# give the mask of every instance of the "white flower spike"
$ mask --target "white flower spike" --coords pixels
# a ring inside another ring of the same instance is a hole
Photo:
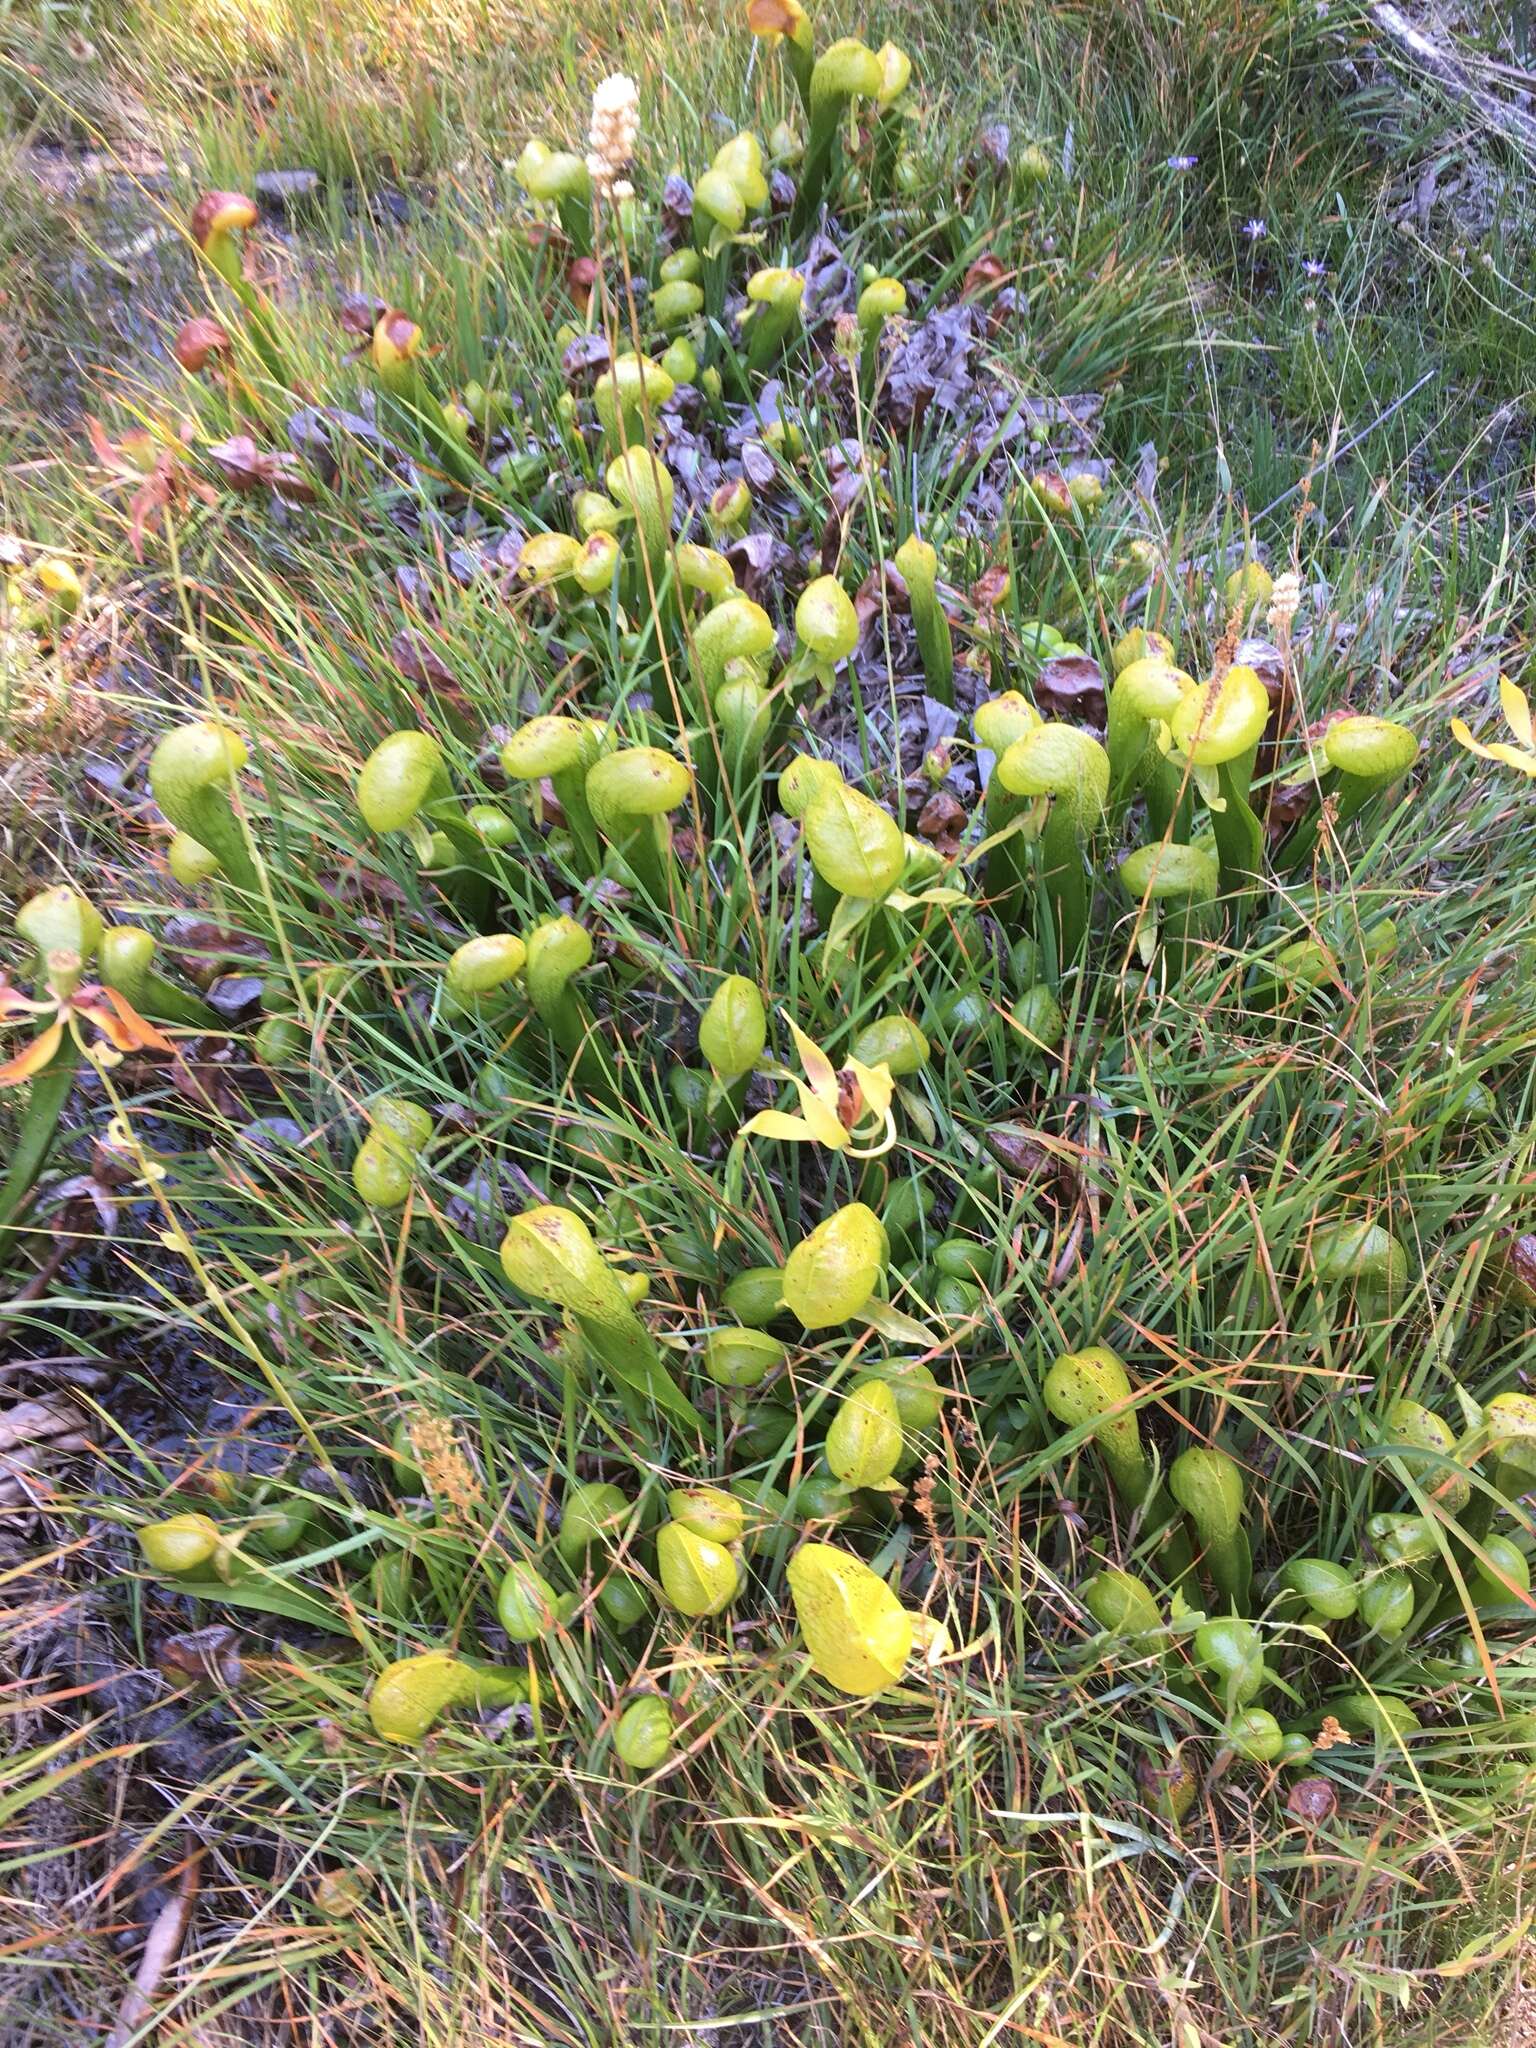
[[[587,167],[596,191],[618,198],[617,184],[633,157],[639,131],[639,90],[634,78],[619,72],[604,79],[593,92]]]

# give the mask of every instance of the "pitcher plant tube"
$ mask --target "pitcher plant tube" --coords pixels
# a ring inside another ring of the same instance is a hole
[[[954,665],[953,640],[949,620],[937,595],[938,555],[934,548],[914,533],[897,548],[893,561],[907,588],[910,612],[928,693],[943,705],[954,706]],[[991,739],[982,742],[992,748]]]
[[[242,238],[260,220],[258,204],[242,192],[214,191],[202,194],[192,210],[188,232],[207,263],[229,289],[241,307],[244,327],[256,356],[275,384],[284,392],[293,386],[269,303],[247,273]],[[202,362],[219,347],[209,330],[218,328],[215,321],[199,323],[206,342]]]
[[[501,764],[509,778],[537,786],[547,779],[586,876],[594,875],[600,863],[600,847],[585,788],[587,774],[601,752],[607,728],[599,721],[547,714],[532,718],[516,730],[499,751]]]
[[[514,165],[514,176],[531,199],[554,207],[575,255],[584,256],[591,252],[592,179],[585,160],[572,152],[553,150],[540,138],[529,138]]]
[[[909,118],[914,121],[918,118],[917,110],[911,106],[907,91],[913,72],[912,59],[899,46],[887,41],[876,54],[881,67],[882,83],[878,95],[873,154],[870,175],[871,194],[877,201],[889,197],[897,181],[898,168],[902,164],[904,135]]]
[[[1271,715],[1268,691],[1254,668],[1235,663],[1218,679],[1197,686],[1179,701],[1167,724],[1179,760],[1185,761],[1209,808],[1225,893],[1241,902],[1254,891],[1262,865],[1263,827],[1247,800],[1259,744]]]
[[[1131,1381],[1122,1360],[1106,1346],[1094,1346],[1059,1357],[1048,1370],[1041,1389],[1045,1406],[1054,1419],[1070,1429],[1085,1429],[1109,1472],[1115,1491],[1129,1508],[1142,1508],[1151,1496],[1156,1469],[1143,1447],[1134,1408]]]
[[[433,1134],[433,1118],[423,1107],[397,1097],[381,1097],[370,1107],[368,1132],[352,1163],[352,1181],[360,1200],[370,1209],[385,1210],[400,1207],[410,1193],[418,1159]]]
[[[776,650],[777,637],[771,618],[758,603],[740,595],[728,595],[695,624],[692,630],[693,669],[699,710],[714,704],[733,661],[766,662]]]
[[[576,978],[590,963],[594,954],[590,933],[577,920],[561,915],[540,921],[525,933],[526,957],[522,976],[530,1005],[562,1053],[572,1062],[572,1075],[581,1085],[606,1093],[612,1092],[613,1077],[606,1055],[597,1038],[594,1021],[576,985]]]
[[[1312,1271],[1325,1287],[1348,1288],[1367,1301],[1389,1304],[1401,1300],[1409,1280],[1409,1257],[1405,1246],[1383,1226],[1368,1220],[1320,1222],[1313,1230],[1309,1248]]]
[[[400,420],[413,428],[450,481],[463,491],[494,487],[494,481],[471,452],[467,440],[467,415],[445,406],[428,382],[421,366],[424,337],[420,328],[406,312],[388,306],[381,311],[372,329],[369,357],[379,384]]]
[[[736,1599],[744,1583],[741,1567],[732,1549],[673,1519],[662,1526],[657,1536],[657,1568],[663,1594],[669,1605],[689,1618],[707,1618],[720,1613]]]
[[[987,894],[995,915],[1008,927],[1016,923],[1024,907],[1028,873],[1028,852],[1021,828],[1010,831],[1027,813],[1029,804],[1005,784],[997,771],[997,762],[1013,743],[1038,729],[1043,722],[1032,704],[1019,691],[1008,691],[980,703],[971,719],[977,745],[995,757],[986,780],[984,807],[985,836],[988,847],[985,875]]]
[[[906,1447],[894,1388],[879,1378],[866,1376],[840,1401],[826,1433],[825,1454],[829,1469],[848,1491],[898,1490],[892,1478]]]
[[[1164,840],[1175,827],[1176,816],[1182,818],[1183,775],[1180,765],[1158,742],[1181,703],[1197,687],[1194,680],[1164,655],[1148,652],[1118,668],[1109,693],[1106,743],[1110,761],[1112,812],[1118,820],[1136,795],[1143,796],[1146,806],[1146,832],[1149,840]]]
[[[524,1674],[441,1650],[433,1650],[398,1659],[378,1673],[369,1696],[368,1709],[374,1732],[385,1740],[407,1746],[421,1742],[446,1712],[456,1707],[469,1706],[486,1709],[526,1703],[530,1694]]]
[[[999,760],[995,771],[1008,791],[1032,801],[1043,814],[1038,833],[1042,886],[1060,972],[1076,964],[1087,936],[1092,893],[1085,853],[1104,821],[1111,769],[1104,748],[1077,727],[1049,722],[1013,742]]]
[[[652,1694],[631,1701],[623,1710],[615,1726],[613,1740],[615,1754],[629,1769],[647,1773],[658,1769],[674,1752],[674,1723],[671,1709],[664,1699]]]
[[[807,90],[809,121],[807,145],[791,220],[791,233],[798,235],[813,221],[823,201],[837,147],[839,125],[855,99],[878,100],[885,82],[884,69],[877,54],[856,38],[846,37],[835,41],[814,61]]]
[[[1331,799],[1333,828],[1341,832],[1377,798],[1395,788],[1411,770],[1420,752],[1417,736],[1402,723],[1374,716],[1349,715],[1332,721],[1323,735],[1324,774],[1320,784],[1320,797]],[[1314,810],[1291,835],[1284,856],[1291,867],[1302,866],[1313,857],[1322,821],[1320,810]]]
[[[420,858],[430,857],[433,824],[432,810],[451,794],[442,748],[430,734],[414,729],[402,729],[386,736],[370,753],[359,775],[355,793],[358,810],[371,830],[382,835],[398,831],[410,833]]]
[[[501,1265],[510,1283],[524,1296],[556,1305],[574,1320],[587,1349],[610,1377],[628,1414],[638,1422],[652,1409],[692,1430],[700,1426],[700,1417],[675,1383],[650,1332],[638,1316],[617,1274],[598,1250],[585,1223],[573,1211],[554,1205],[539,1205],[511,1219],[500,1248]]]
[[[158,972],[154,964],[158,948],[152,934],[134,926],[115,926],[102,933],[97,953],[97,972],[102,985],[123,997],[139,1015],[160,1023],[206,1032],[224,1028],[217,1012],[195,994]]]
[[[699,1022],[699,1049],[711,1068],[719,1101],[730,1103],[733,1113],[739,1116],[748,1080],[763,1055],[767,1041],[767,1016],[761,995],[756,985],[737,973],[725,976],[714,992]]]
[[[674,394],[674,380],[657,362],[631,351],[619,355],[593,386],[593,401],[611,455],[632,447],[647,447],[652,437],[655,418],[661,406]]]
[[[860,383],[861,393],[866,404],[873,402],[877,383],[882,335],[887,321],[904,315],[907,307],[906,287],[896,278],[882,277],[872,281],[862,289],[857,304],[856,318],[861,338]]]
[[[651,590],[661,594],[671,542],[675,484],[664,463],[650,448],[632,445],[610,463],[604,476],[607,495],[634,521],[649,580],[640,578],[633,593],[637,610],[648,609]]]
[[[1119,873],[1140,917],[1146,910],[1151,912],[1150,929],[1138,922],[1137,937],[1148,941],[1142,956],[1150,962],[1154,956],[1162,959],[1170,985],[1184,973],[1193,947],[1212,924],[1221,874],[1215,857],[1199,848],[1172,842],[1161,842],[1140,847],[1127,857]]]
[[[162,737],[150,758],[149,779],[154,800],[171,823],[216,857],[223,875],[236,887],[254,896],[259,892],[259,874],[244,831],[230,803],[230,792],[249,755],[243,740],[228,727],[202,722],[177,728]]]
[[[853,653],[859,638],[859,622],[854,604],[834,575],[822,575],[807,585],[796,605],[795,622],[798,646],[795,667],[796,675],[814,675],[825,696],[834,689],[836,667]]]
[[[685,763],[655,747],[634,747],[603,756],[587,773],[584,792],[597,830],[644,893],[661,908],[682,895],[681,879],[673,860],[670,814],[689,800],[694,780]]]
[[[781,51],[804,110],[809,114],[811,106],[811,84],[814,61],[814,35],[808,15],[800,0],[748,0],[745,17],[751,33]]]
[[[759,269],[748,279],[746,290],[748,304],[741,317],[741,329],[745,338],[748,369],[758,378],[767,374],[800,330],[800,311],[805,289],[805,278],[799,270],[780,266]]]
[[[103,934],[102,919],[92,904],[64,883],[30,898],[16,914],[16,930],[34,952],[34,996],[30,997],[0,981],[0,1024],[26,1023],[37,1035],[0,1065],[0,1091],[30,1083],[26,1107],[10,1137],[8,1166],[0,1186],[0,1242],[25,1207],[50,1153],[82,1059],[104,1072],[132,1052],[174,1053],[173,1044],[116,989],[84,980],[87,967],[96,956]]]
[[[1237,1614],[1246,1613],[1251,1597],[1252,1562],[1248,1538],[1243,1525],[1244,1489],[1241,1468],[1224,1452],[1214,1447],[1193,1447],[1176,1456],[1169,1469],[1168,1488],[1190,1522],[1203,1555],[1204,1568],[1223,1601]]]
[[[829,913],[838,897],[860,906],[876,905],[898,885],[906,864],[907,851],[903,834],[893,818],[873,801],[845,783],[839,774],[835,782],[828,777],[804,813],[803,825],[806,848],[822,892],[817,914]]]
[[[1105,1568],[1083,1583],[1079,1592],[1084,1604],[1101,1629],[1115,1635],[1137,1636],[1160,1634],[1164,1623],[1155,1597],[1144,1581],[1132,1573],[1116,1568]]]

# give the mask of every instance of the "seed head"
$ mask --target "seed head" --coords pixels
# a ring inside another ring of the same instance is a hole
[[[409,1420],[407,1433],[412,1455],[421,1471],[429,1494],[449,1518],[464,1520],[472,1516],[484,1497],[478,1476],[460,1448],[450,1422],[418,1411]]]

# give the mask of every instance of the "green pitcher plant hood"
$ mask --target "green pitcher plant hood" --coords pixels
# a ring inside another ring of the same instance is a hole
[[[840,1402],[828,1430],[825,1451],[830,1470],[851,1490],[887,1488],[903,1453],[904,1441],[896,1395],[882,1379],[864,1379]]]
[[[1247,753],[1256,746],[1268,721],[1270,710],[1268,691],[1253,668],[1234,663],[1218,681],[1206,682],[1181,696],[1168,719],[1174,745],[1200,769],[1215,767]]]
[[[1144,1451],[1134,1409],[1132,1384],[1122,1360],[1106,1346],[1095,1346],[1059,1357],[1048,1370],[1041,1391],[1050,1415],[1069,1428],[1088,1427],[1094,1444],[1109,1470],[1116,1491],[1133,1507],[1145,1503],[1154,1477],[1151,1460]]]
[[[818,797],[845,783],[841,769],[832,761],[804,754],[795,754],[780,773],[778,788],[779,804],[785,816],[802,820]]]
[[[725,975],[712,996],[699,1024],[699,1047],[720,1081],[732,1083],[751,1073],[762,1057],[767,1043],[767,1014],[757,985],[738,974]]]
[[[157,804],[172,824],[214,854],[224,874],[239,887],[254,892],[258,885],[257,871],[245,835],[231,805],[230,794],[249,756],[244,740],[230,728],[206,720],[175,729],[164,736],[156,746],[149,765],[149,786]]]
[[[873,1209],[854,1201],[830,1215],[791,1251],[783,1272],[783,1301],[808,1329],[826,1328],[849,1322],[863,1310],[874,1294],[889,1252],[887,1237]]]
[[[803,822],[808,852],[818,873],[839,894],[866,901],[879,901],[901,880],[907,856],[902,832],[891,815],[859,791],[848,786],[840,777],[834,783],[830,779],[806,809]]]
[[[388,1741],[407,1746],[421,1741],[447,1712],[458,1706],[489,1708],[526,1702],[528,1695],[527,1679],[520,1673],[482,1664],[441,1649],[400,1658],[380,1671],[369,1694],[368,1712],[375,1733]]]
[[[584,1221],[571,1210],[555,1205],[538,1205],[511,1219],[501,1244],[500,1259],[507,1278],[524,1297],[557,1305],[575,1320],[594,1351],[631,1403],[651,1404],[678,1423],[697,1427],[700,1418],[690,1402],[682,1395],[663,1362],[658,1345],[637,1314],[616,1273],[599,1252]]]
[[[657,1537],[657,1561],[662,1590],[667,1602],[682,1615],[699,1620],[719,1614],[735,1600],[742,1587],[742,1570],[730,1547],[702,1534],[686,1524],[673,1519],[663,1526]]]

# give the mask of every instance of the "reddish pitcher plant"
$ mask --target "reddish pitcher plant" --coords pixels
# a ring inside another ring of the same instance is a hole
[[[128,533],[135,560],[142,560],[145,540],[151,526],[195,500],[211,506],[219,502],[215,489],[192,473],[183,451],[190,446],[196,429],[190,421],[181,423],[174,441],[164,435],[141,430],[128,433],[119,443],[112,442],[98,419],[87,417],[87,432],[96,461],[112,482],[131,488],[128,510]]]

